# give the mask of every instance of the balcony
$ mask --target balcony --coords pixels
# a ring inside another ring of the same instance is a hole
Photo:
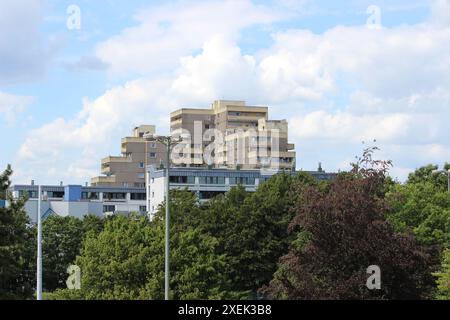
[[[181,119],[173,120],[171,122],[171,126],[173,127],[177,126],[181,126],[183,122],[184,121],[180,118]]]
[[[130,143],[143,143],[146,141],[142,138],[138,137],[124,137],[126,138],[122,138],[121,143],[121,152],[123,153],[127,153],[127,144]]]
[[[287,145],[287,149],[288,151],[295,150],[295,144],[291,143],[288,143]]]
[[[91,179],[91,184],[94,186],[109,184],[114,184],[116,183],[116,179],[115,176],[99,176]]]
[[[110,156],[105,158],[101,160],[102,166],[111,163],[131,163],[132,161],[133,160],[129,157],[117,156]]]

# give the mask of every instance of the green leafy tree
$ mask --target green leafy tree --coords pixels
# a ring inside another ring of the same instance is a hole
[[[442,266],[441,271],[435,274],[437,277],[438,290],[437,295],[437,299],[444,300],[450,300],[450,249],[448,249],[444,251],[442,262]]]
[[[33,234],[29,227],[29,220],[24,210],[24,206],[26,199],[15,200],[9,195],[7,191],[10,185],[10,178],[12,174],[11,166],[8,166],[4,173],[0,175],[0,199],[8,199],[9,205],[5,208],[0,208],[0,299],[26,299],[32,297],[33,288],[32,281],[33,277],[29,266],[30,262],[31,251],[28,245],[33,238]]]
[[[257,289],[270,281],[277,266],[278,258],[287,252],[290,241],[287,229],[289,223],[293,217],[291,209],[294,200],[300,196],[300,192],[292,193],[292,185],[298,185],[297,192],[309,185],[317,185],[316,181],[309,175],[305,173],[301,173],[296,177],[286,174],[276,175],[260,185],[255,193],[248,193],[242,185],[232,188],[228,193],[216,197],[201,207],[194,194],[187,191],[179,191],[172,193],[171,202],[172,223],[177,230],[182,230],[188,228],[198,228],[203,233],[216,238],[218,242],[216,251],[216,255],[224,255],[226,262],[228,283],[232,286],[228,290],[235,293],[238,298],[257,298]],[[161,219],[165,209],[161,207],[158,215]]]
[[[76,258],[80,253],[84,237],[90,232],[97,236],[101,231],[104,224],[104,219],[94,215],[87,215],[82,220],[74,217],[63,217],[55,215],[49,217],[43,221],[43,234],[42,239],[43,261],[43,289],[48,292],[52,292],[58,289],[63,289],[67,287],[66,282],[68,277],[67,268],[75,263]],[[33,238],[29,240],[28,246],[29,250],[30,262],[28,268],[31,272],[32,276],[35,277],[36,267],[36,258],[37,246],[36,244],[37,228],[34,224],[32,228],[33,232]],[[36,281],[34,277],[33,283]]]
[[[57,289],[66,287],[67,272],[67,268],[74,263],[77,256],[79,254],[83,239],[83,221],[74,217],[51,216],[43,221],[42,249],[43,251],[43,287],[45,291],[53,291]]]
[[[88,215],[83,218],[82,222],[82,226],[83,234],[85,235],[90,232],[95,232],[93,233],[98,234],[103,230],[105,222],[105,218],[94,215]]]
[[[419,183],[430,182],[442,191],[448,191],[448,178],[446,174],[434,172],[439,169],[438,165],[429,164],[418,169],[409,175],[407,182],[407,184],[414,184]],[[446,171],[450,169],[450,164],[445,162],[444,169]]]
[[[386,198],[390,206],[387,216],[388,221],[392,223],[396,230],[402,232],[410,230],[414,232],[418,240],[422,243],[428,245],[439,245],[450,248],[450,195],[446,190],[444,191],[434,183],[428,180],[420,181],[419,180],[413,183],[399,184],[392,187]]]
[[[72,293],[67,290],[60,290],[48,296],[51,299],[97,299],[101,300],[120,299],[164,299],[164,225],[159,221],[150,223],[144,218],[119,216],[108,220],[105,225],[104,229],[100,234],[88,233],[85,239],[81,253],[77,260],[77,264],[81,269],[82,274],[81,291]],[[173,299],[218,299],[231,297],[228,292],[224,290],[226,283],[222,276],[226,263],[223,256],[215,255],[217,240],[201,233],[194,229],[187,229],[178,233],[172,232],[171,245],[172,274],[171,281],[171,294]]]

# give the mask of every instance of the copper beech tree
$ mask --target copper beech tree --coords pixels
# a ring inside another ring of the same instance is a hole
[[[377,148],[368,148],[357,161],[350,172],[341,174],[326,188],[309,187],[298,195],[293,209],[295,216],[289,226],[289,230],[295,237],[288,254],[280,259],[278,269],[269,285],[260,290],[268,299],[425,299],[431,297],[435,282],[431,274],[438,261],[438,255],[432,247],[423,247],[418,245],[413,235],[396,233],[389,223],[385,220],[385,214],[388,208],[384,195],[389,180],[387,174],[392,162],[374,160],[373,155]],[[374,265],[381,269],[381,290],[369,290],[366,285],[368,277],[367,268]]]

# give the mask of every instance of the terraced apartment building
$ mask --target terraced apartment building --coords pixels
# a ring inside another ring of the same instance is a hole
[[[288,124],[287,120],[269,120],[268,106],[247,106],[245,101],[216,100],[212,103],[209,109],[183,108],[171,113],[171,134],[175,136],[186,133],[190,134],[191,144],[186,146],[182,151],[186,166],[191,167],[201,167],[211,165],[218,168],[243,169],[258,169],[268,167],[275,167],[281,170],[295,170],[296,154],[294,144],[289,143]],[[215,141],[214,151],[211,155],[211,162],[205,155],[208,145]]]
[[[91,178],[91,186],[98,187],[124,187],[145,188],[145,169],[147,165],[159,166],[164,165],[165,159],[165,146],[158,142],[147,141],[144,137],[144,134],[155,134],[156,129],[154,125],[143,125],[134,128],[132,136],[122,138],[121,145],[121,156],[109,156],[101,160],[101,176]]]
[[[209,109],[193,108],[183,108],[171,113],[171,135],[176,136],[186,132],[189,137],[188,143],[178,144],[183,148],[172,153],[171,167],[210,167],[226,169],[241,169],[245,170],[267,168],[279,170],[295,170],[296,153],[294,144],[288,142],[288,124],[286,120],[269,120],[268,106],[247,106],[244,101],[238,101],[218,100],[213,102]],[[150,165],[157,168],[165,164],[165,146],[159,142],[145,139],[144,134],[155,134],[156,128],[152,125],[142,125],[134,129],[132,137],[124,137],[121,142],[121,156],[109,156],[101,160],[101,175],[91,179],[91,185],[99,187],[145,187],[145,168]],[[211,162],[208,156],[212,143],[214,144],[211,154],[215,158]]]

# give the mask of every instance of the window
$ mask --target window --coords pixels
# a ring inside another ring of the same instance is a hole
[[[206,130],[210,129],[210,125],[209,124],[205,124],[205,129],[208,129]]]
[[[144,168],[145,166],[144,162],[140,162],[139,164],[139,168]]]
[[[149,144],[149,148],[154,149],[158,148],[157,147],[156,143],[153,142]]]
[[[131,193],[130,198],[132,200],[140,200],[138,201],[146,200],[146,194],[144,193]]]
[[[199,196],[200,200],[208,200],[213,198],[221,194],[223,194],[226,192],[218,191],[200,191]]]
[[[154,178],[151,178],[151,182],[152,184],[156,181],[155,180]]]
[[[230,185],[255,185],[255,178],[247,177],[234,177],[230,178]]]
[[[126,193],[104,193],[104,196],[103,196],[105,200],[125,200],[126,198]]]
[[[98,200],[99,198],[99,193],[97,192],[82,192],[82,199],[85,200]]]
[[[200,177],[199,180],[200,180],[200,184],[225,184],[225,177]]]
[[[27,195],[29,199],[36,198],[37,198],[37,192],[35,191],[26,191],[20,190],[19,193],[19,197],[25,197],[23,196]]]
[[[170,182],[172,183],[179,184],[195,184],[195,177],[191,176],[171,176],[170,178]]]
[[[139,179],[144,179],[145,177],[145,173],[139,173],[138,176]]]
[[[111,205],[104,205],[103,207],[103,211],[104,213],[111,212],[115,212],[115,206]]]
[[[146,212],[147,211],[146,206],[140,206],[139,209],[140,212]]]
[[[48,191],[47,194],[48,198],[64,198],[64,194],[65,194],[64,192]]]
[[[156,153],[155,152],[151,152],[150,154],[149,152],[149,157],[154,159],[155,157],[156,159]]]

